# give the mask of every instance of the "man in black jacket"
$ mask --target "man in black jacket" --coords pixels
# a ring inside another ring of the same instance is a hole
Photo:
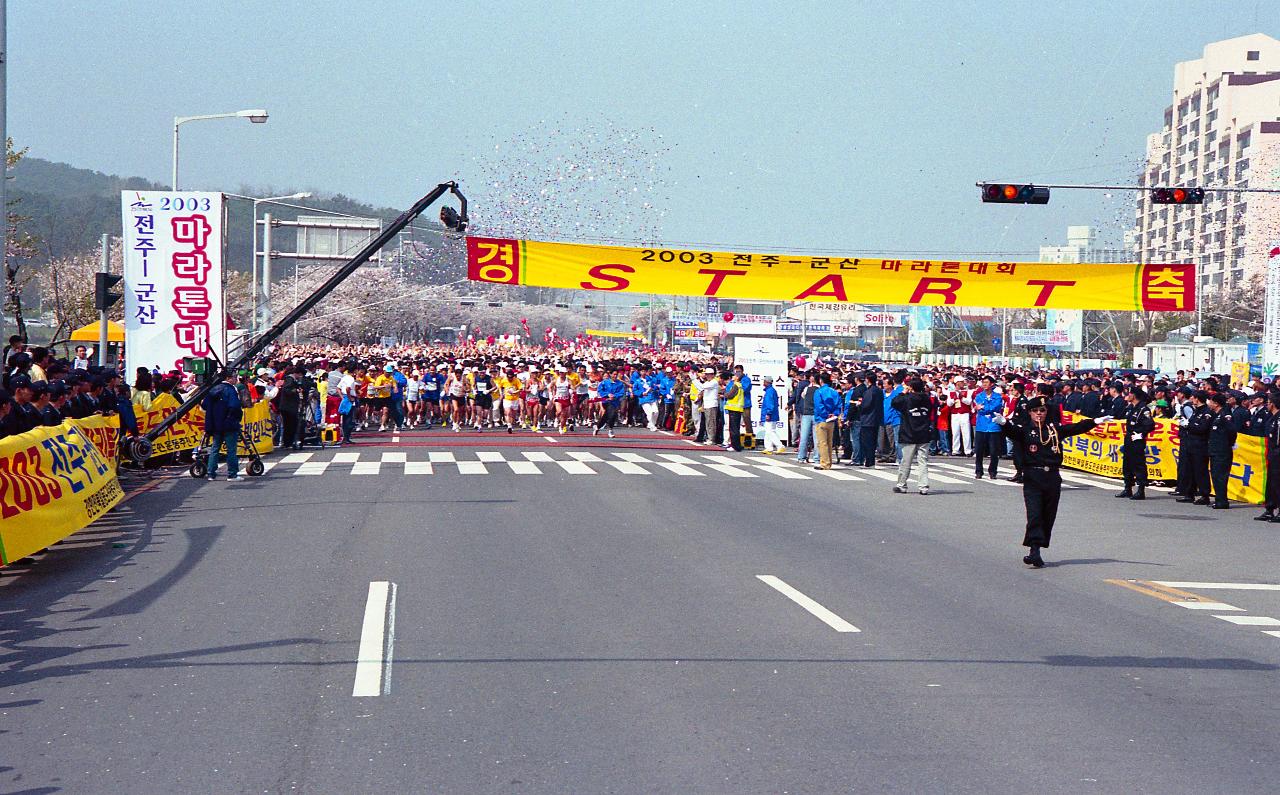
[[[1147,405],[1148,397],[1141,389],[1135,387],[1126,395],[1127,409],[1124,418],[1126,425],[1122,451],[1124,488],[1116,497],[1137,500],[1145,500],[1145,490],[1148,484],[1147,457],[1147,438],[1149,433],[1155,429],[1156,424]]]
[[[1226,396],[1222,393],[1217,393],[1208,398],[1213,417],[1208,436],[1207,451],[1214,496],[1212,507],[1216,509],[1227,509],[1229,505],[1227,494],[1228,484],[1233,462],[1233,449],[1236,441],[1237,433],[1231,412],[1227,405]]]
[[[884,392],[876,383],[874,373],[868,372],[863,374],[862,378],[867,387],[862,395],[859,413],[859,450],[854,462],[868,468],[874,468],[879,428],[884,422]]]
[[[1277,512],[1280,508],[1280,421],[1280,393],[1271,393],[1265,409],[1272,420],[1266,426],[1266,459],[1267,473],[1264,497],[1264,512],[1254,519],[1263,521],[1280,522]]]
[[[892,399],[891,405],[901,416],[898,441],[901,458],[898,464],[898,478],[893,490],[897,493],[906,493],[908,480],[913,463],[918,457],[920,464],[917,480],[920,495],[928,495],[929,488],[928,458],[936,427],[936,416],[924,383],[920,378],[912,378],[907,385],[909,391],[900,393]]]
[[[1210,505],[1208,443],[1209,433],[1214,417],[1206,404],[1208,393],[1198,389],[1191,395],[1190,402],[1192,409],[1191,417],[1179,419],[1180,484],[1184,494],[1176,501],[1205,505]]]

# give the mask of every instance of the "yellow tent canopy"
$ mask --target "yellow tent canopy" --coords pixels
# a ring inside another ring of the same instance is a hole
[[[70,336],[68,340],[78,342],[99,342],[100,324],[96,321],[75,330]],[[108,342],[123,343],[125,339],[125,332],[122,325],[113,321],[108,321]]]

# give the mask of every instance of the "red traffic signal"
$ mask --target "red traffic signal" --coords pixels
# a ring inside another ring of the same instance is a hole
[[[988,183],[982,186],[981,191],[982,202],[988,203],[1048,204],[1051,191],[1046,187],[1038,187],[1033,185],[999,184]]]
[[[1172,188],[1157,188],[1152,191],[1151,198],[1153,204],[1173,204],[1177,205],[1192,204],[1202,204],[1205,197],[1205,191],[1201,188],[1192,188],[1174,187]]]

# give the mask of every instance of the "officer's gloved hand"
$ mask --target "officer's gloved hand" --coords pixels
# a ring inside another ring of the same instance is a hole
[[[1141,441],[1142,437],[1141,433],[1134,433],[1130,435],[1130,441]]]
[[[993,415],[992,419],[996,424],[1001,425],[1005,425],[1007,422],[1007,418],[1002,415]]]
[[[1177,424],[1181,427],[1185,427],[1188,425],[1188,421],[1185,417],[1178,419]]]
[[[1102,425],[1111,422],[1114,418],[1110,415],[1101,415],[1095,419],[1095,424]]]

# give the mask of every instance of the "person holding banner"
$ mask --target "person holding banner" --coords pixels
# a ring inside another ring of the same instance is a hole
[[[1040,569],[1045,566],[1040,550],[1049,547],[1061,495],[1062,481],[1060,470],[1063,461],[1062,440],[1090,430],[1111,420],[1111,416],[1103,415],[1096,419],[1086,418],[1078,422],[1062,425],[1048,419],[1049,404],[1045,396],[1036,396],[1027,403],[1027,420],[996,414],[993,421],[1002,427],[1005,437],[1023,445],[1025,463],[1023,489],[1027,520],[1023,544],[1031,550],[1023,559],[1024,564]]]
[[[205,432],[211,442],[207,471],[208,480],[215,481],[221,448],[225,447],[228,472],[227,482],[237,482],[245,479],[239,472],[237,448],[240,434],[240,424],[243,411],[237,383],[237,374],[232,371],[224,371],[222,380],[204,399],[201,406],[205,413]]]

